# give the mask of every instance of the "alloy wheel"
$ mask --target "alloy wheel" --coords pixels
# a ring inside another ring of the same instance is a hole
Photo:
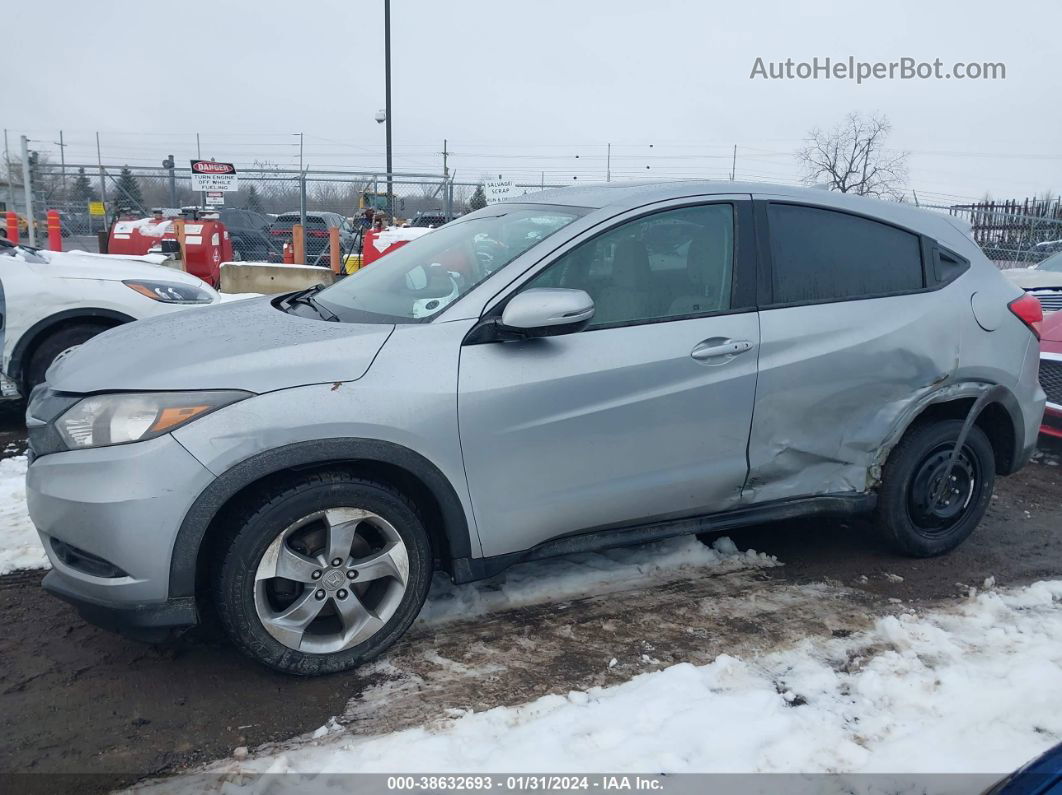
[[[311,513],[283,529],[264,552],[255,573],[254,598],[256,612],[265,630],[286,647],[304,652],[327,654],[342,651],[365,641],[381,630],[398,609],[409,581],[409,556],[404,542],[394,526],[378,514],[358,508],[336,507]]]

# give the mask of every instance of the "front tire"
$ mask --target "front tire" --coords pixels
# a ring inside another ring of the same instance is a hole
[[[392,488],[339,471],[307,474],[277,489],[262,493],[233,524],[234,533],[213,573],[215,606],[224,631],[241,651],[268,667],[291,675],[317,675],[349,670],[381,654],[406,631],[422,607],[431,581],[433,558],[427,533],[413,503]]]
[[[960,419],[915,425],[891,452],[885,468],[875,516],[878,529],[897,551],[913,557],[929,557],[943,554],[953,549],[968,537],[982,520],[990,501],[995,481],[995,460],[993,448],[985,433],[976,426],[970,428],[947,482],[942,481],[963,423]]]
[[[45,375],[50,366],[59,358],[87,341],[112,327],[101,323],[77,322],[62,327],[50,333],[37,344],[27,364],[23,381],[24,396],[28,398],[32,389],[45,380]]]

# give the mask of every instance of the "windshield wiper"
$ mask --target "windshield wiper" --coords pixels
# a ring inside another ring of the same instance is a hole
[[[319,284],[293,294],[286,299],[285,304],[289,307],[295,304],[303,304],[309,307],[325,320],[331,322],[339,322],[339,316],[327,309],[314,298],[315,294],[324,288],[324,284]]]

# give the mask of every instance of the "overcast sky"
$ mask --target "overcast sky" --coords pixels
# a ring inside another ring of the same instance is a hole
[[[733,144],[737,144],[737,178],[792,182],[800,176],[792,154],[813,126],[831,127],[850,111],[885,113],[893,124],[890,147],[911,152],[909,185],[926,201],[1019,197],[1062,190],[1062,115],[1059,57],[1062,4],[1054,0],[1007,5],[991,2],[699,2],[668,0],[392,0],[393,114],[396,168],[440,173],[443,138],[448,139],[458,180],[500,173],[522,180],[567,183],[606,176],[606,144],[611,141],[613,177],[726,177]],[[51,150],[63,129],[68,162],[95,162],[95,130],[100,132],[104,162],[155,165],[171,152],[182,162],[196,154],[195,132],[201,133],[203,156],[246,164],[260,160],[289,165],[298,163],[297,131],[304,132],[307,165],[383,168],[384,130],[372,117],[384,105],[383,0],[286,3],[264,0],[195,4],[56,1],[8,5],[0,58],[5,85],[1,114],[14,152],[23,133],[42,151]],[[815,57],[889,62],[907,56],[923,61],[1004,62],[1006,80],[765,81],[748,77],[755,61],[808,60]]]

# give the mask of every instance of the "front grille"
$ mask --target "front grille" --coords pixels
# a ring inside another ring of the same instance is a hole
[[[1041,358],[1040,362],[1039,377],[1040,383],[1047,396],[1048,401],[1057,405],[1062,405],[1062,361]]]
[[[1040,303],[1044,313],[1062,310],[1062,291],[1033,291],[1033,293]]]

